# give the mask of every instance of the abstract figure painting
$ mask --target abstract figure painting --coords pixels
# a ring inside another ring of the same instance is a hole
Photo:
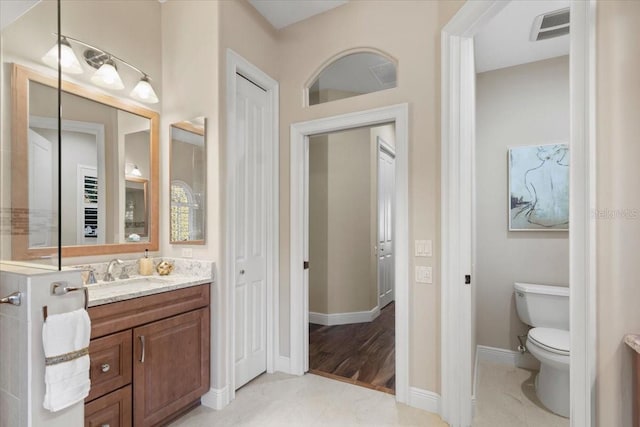
[[[554,230],[568,230],[569,224],[569,148],[567,144],[554,144],[548,145],[518,147],[509,149],[509,231]]]

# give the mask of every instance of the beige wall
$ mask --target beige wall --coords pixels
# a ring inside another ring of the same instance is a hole
[[[476,276],[477,344],[513,350],[518,347],[517,335],[526,334],[528,327],[520,321],[516,312],[513,288],[513,282],[569,285],[569,252],[568,231],[540,231],[520,232],[508,231],[508,148],[512,147],[569,141],[569,65],[568,56],[556,58],[478,74],[476,84],[476,256],[475,264]]]
[[[412,386],[438,392],[440,388],[439,332],[440,328],[439,228],[440,148],[439,120],[440,98],[440,39],[439,34],[442,27],[460,7],[461,2],[393,1],[367,2],[359,1],[350,3],[286,28],[279,32],[281,70],[279,77],[280,85],[281,149],[280,193],[281,292],[280,307],[286,307],[289,303],[289,165],[289,127],[291,123],[404,102],[409,103],[409,178],[409,236],[411,246],[414,239],[432,239],[435,249],[433,258],[410,259],[410,273],[416,263],[433,266],[434,270],[434,285],[410,285],[410,382]],[[325,61],[345,50],[353,47],[374,47],[388,53],[399,62],[397,88],[305,108],[302,103],[302,91],[305,84]],[[281,328],[281,354],[288,355],[290,350],[286,332],[289,326],[289,311],[283,311],[280,316]]]
[[[596,73],[597,131],[597,207],[602,212],[618,212],[623,215],[613,219],[598,219],[597,224],[597,332],[598,336],[597,373],[597,425],[630,427],[632,412],[632,351],[621,342],[625,333],[638,333],[640,329],[640,295],[638,254],[640,249],[640,170],[638,163],[640,152],[638,137],[640,133],[640,78],[640,2],[618,1],[599,1],[597,5],[597,68]]]
[[[163,90],[166,95],[163,101],[163,113],[161,117],[161,182],[162,194],[166,196],[170,184],[169,169],[170,124],[203,116],[207,119],[206,144],[207,173],[206,240],[204,245],[192,247],[194,258],[213,260],[220,266],[221,236],[220,213],[221,209],[220,194],[221,181],[220,162],[221,139],[219,133],[220,105],[224,105],[224,98],[219,94],[220,69],[220,3],[210,2],[185,0],[164,2],[161,9],[162,21]],[[226,306],[218,274],[216,283],[211,290],[211,320],[212,324],[211,357],[211,388],[223,388],[227,383],[226,372],[225,327]],[[169,199],[165,196],[161,201],[161,249],[163,254],[170,256],[181,256],[183,246],[169,244]]]
[[[166,2],[162,6],[163,89],[167,94],[163,102],[161,142],[161,171],[162,188],[169,187],[169,124],[202,116],[207,118],[207,228],[205,245],[192,247],[194,258],[208,259],[216,262],[218,271],[216,284],[212,290],[212,388],[221,388],[227,385],[225,343],[227,306],[225,302],[227,297],[224,287],[225,273],[223,269],[224,227],[226,157],[226,61],[227,47],[232,49],[277,80],[279,67],[275,31],[245,0],[233,1],[214,1],[183,0]],[[169,245],[169,202],[166,197],[161,204],[161,233],[162,253],[171,256],[180,256],[185,245]]]
[[[309,285],[309,309],[313,312],[328,314],[369,311],[377,305],[377,285],[376,262],[371,233],[375,232],[376,210],[372,208],[372,179],[377,165],[372,162],[371,128],[360,128],[311,138],[309,159],[310,165],[309,230],[310,260]]]
[[[309,312],[328,313],[329,307],[328,255],[329,251],[328,227],[329,207],[328,165],[329,161],[329,135],[318,135],[310,138],[309,142],[309,259],[310,263],[309,272]]]

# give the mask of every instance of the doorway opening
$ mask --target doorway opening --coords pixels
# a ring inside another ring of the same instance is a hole
[[[452,427],[472,425],[473,404],[479,404],[473,398],[473,362],[475,330],[473,296],[475,289],[474,259],[473,212],[474,196],[473,181],[474,147],[476,135],[476,85],[474,49],[474,37],[511,2],[496,1],[466,4],[442,30],[443,95],[442,116],[442,324],[442,386],[441,415]],[[570,306],[569,314],[571,329],[567,333],[570,337],[569,410],[571,425],[592,425],[595,382],[595,272],[595,228],[589,214],[595,207],[594,173],[595,151],[595,134],[591,125],[595,110],[594,92],[595,18],[595,2],[570,2],[569,119],[569,142],[571,165],[569,172],[570,199],[569,204],[571,232],[569,236]],[[526,201],[516,198],[513,202],[518,205]],[[504,120],[504,126],[510,125],[510,120]]]
[[[331,378],[395,394],[395,322],[394,269],[395,131],[392,123],[311,136],[309,140],[308,228],[309,262],[309,372]]]
[[[309,221],[309,141],[311,137],[345,130],[392,123],[395,127],[394,209],[395,220],[391,222],[393,241],[393,268],[395,327],[394,347],[395,357],[395,395],[398,402],[409,403],[411,397],[408,372],[409,362],[409,273],[408,206],[408,104],[401,104],[380,108],[296,123],[291,126],[290,155],[291,176],[290,249],[290,297],[289,301],[290,317],[290,373],[300,375],[309,372],[309,268]]]
[[[559,26],[569,24],[568,0],[530,3],[510,2],[475,35],[475,139],[473,143],[472,274],[474,278],[472,289],[474,372],[476,406],[473,427],[483,427],[503,423],[512,423],[525,426],[569,426],[569,217],[570,131],[569,32],[552,38],[538,41],[531,35],[530,27],[542,17],[549,16]],[[530,317],[528,310],[543,310]],[[518,23],[510,28],[507,23]]]

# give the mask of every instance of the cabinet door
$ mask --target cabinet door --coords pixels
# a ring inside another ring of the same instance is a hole
[[[127,386],[90,402],[85,405],[85,427],[131,427],[132,423],[131,390],[131,386]]]
[[[134,329],[134,426],[153,426],[194,402],[209,390],[209,371],[210,367],[209,356],[209,308],[204,308],[145,325]]]

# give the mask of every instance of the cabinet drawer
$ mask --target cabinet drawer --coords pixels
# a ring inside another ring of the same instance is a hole
[[[115,332],[135,327],[158,320],[203,307],[209,306],[210,284],[205,284],[143,297],[92,307],[88,311],[92,324],[91,338],[97,338]]]
[[[118,333],[93,340],[92,339],[89,346],[91,387],[89,395],[84,401],[91,401],[112,391],[131,383],[132,377],[132,334],[131,330]]]
[[[132,388],[130,385],[95,400],[85,405],[85,427],[132,427]]]

